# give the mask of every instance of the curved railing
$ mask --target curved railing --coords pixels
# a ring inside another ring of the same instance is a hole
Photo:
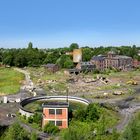
[[[32,97],[25,99],[24,100],[20,102],[19,107],[19,111],[21,114],[22,115],[26,115],[24,116],[29,117],[34,114],[34,113],[24,108],[24,106],[32,102],[39,100],[67,100],[67,99],[71,101],[74,101],[82,103],[86,105],[90,104],[92,102],[90,101],[89,100],[78,97],[70,96],[38,96],[36,97]]]

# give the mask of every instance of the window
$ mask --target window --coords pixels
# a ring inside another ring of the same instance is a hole
[[[55,114],[55,109],[49,109],[49,113],[50,115]]]
[[[56,112],[56,114],[62,114],[62,109],[57,109]]]
[[[56,121],[56,125],[58,126],[62,126],[62,121]]]
[[[54,125],[55,125],[55,121],[49,121],[49,123],[53,124]]]

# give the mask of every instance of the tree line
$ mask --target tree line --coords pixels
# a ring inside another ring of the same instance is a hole
[[[72,60],[72,56],[68,55],[66,55],[66,52],[72,52],[74,48],[75,49],[78,49],[79,47],[80,46],[76,43],[72,43],[69,47],[58,48],[48,49],[42,49],[34,48],[32,43],[30,42],[27,47],[28,48],[14,48],[10,49],[0,48],[0,62],[3,64],[11,66],[23,67],[28,66],[39,66],[44,64],[51,63],[57,64],[62,68],[70,68],[74,67],[73,61]],[[106,55],[108,51],[115,51],[117,54],[122,55],[126,55],[132,57],[132,58],[140,60],[140,56],[138,54],[139,50],[140,52],[140,47],[138,47],[135,45],[131,46],[127,46],[113,47],[114,46],[106,47],[101,46],[99,47],[95,47],[93,48],[88,46],[82,47],[82,60],[84,61],[88,61],[94,56],[101,54]]]

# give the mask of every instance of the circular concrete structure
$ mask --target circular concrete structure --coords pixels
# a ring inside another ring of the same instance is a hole
[[[65,101],[64,100],[66,101],[68,99],[69,101],[73,101],[82,103],[86,105],[90,104],[91,103],[90,101],[79,97],[69,96],[40,96],[36,97],[33,97],[25,99],[24,100],[20,102],[19,107],[19,111],[21,114],[22,115],[26,115],[24,116],[29,117],[33,115],[34,115],[34,113],[24,108],[24,106],[35,101],[46,101],[57,100],[61,100]]]

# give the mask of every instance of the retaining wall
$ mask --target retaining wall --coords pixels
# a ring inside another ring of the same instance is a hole
[[[90,101],[79,97],[69,96],[40,96],[36,97],[33,97],[25,99],[24,100],[20,102],[19,107],[19,113],[21,113],[21,115],[26,115],[24,116],[29,117],[33,115],[34,113],[24,108],[24,106],[32,102],[40,100],[49,100],[47,101],[54,100],[67,100],[68,98],[68,100],[82,103],[86,105],[90,104]]]

